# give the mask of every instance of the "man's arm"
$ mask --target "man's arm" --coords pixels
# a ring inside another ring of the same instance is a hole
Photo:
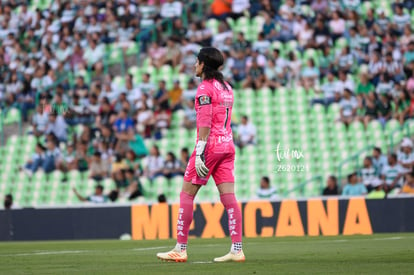
[[[73,191],[79,200],[84,202],[88,201],[85,197],[81,196],[76,189],[77,188],[73,188]]]
[[[197,123],[199,130],[199,134],[198,141],[196,147],[196,154],[195,165],[197,174],[201,177],[204,177],[208,175],[209,169],[205,166],[204,151],[206,146],[210,131],[212,119],[212,105],[211,98],[208,92],[203,92],[203,94],[200,94],[200,89],[196,97],[198,101],[199,106],[197,112]]]
[[[404,174],[402,173],[400,173],[396,176],[398,177],[395,177],[390,187],[393,188],[394,188],[400,179]]]

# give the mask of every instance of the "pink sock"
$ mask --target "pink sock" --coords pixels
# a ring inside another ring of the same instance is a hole
[[[177,223],[177,243],[182,244],[187,244],[188,238],[189,229],[193,219],[193,206],[194,196],[189,194],[185,192],[181,192],[180,195],[180,205]]]
[[[232,241],[232,243],[241,243],[242,241],[242,218],[241,211],[237,203],[234,193],[226,193],[221,195],[220,196],[221,202],[222,202],[227,212],[228,216],[229,233]]]

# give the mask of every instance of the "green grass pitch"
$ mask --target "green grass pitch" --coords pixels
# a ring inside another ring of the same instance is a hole
[[[230,239],[191,239],[189,243],[187,263],[173,263],[161,262],[155,257],[156,252],[169,250],[174,244],[174,240],[144,241],[74,241],[52,242],[6,242],[0,243],[0,274],[184,274],[284,274],[288,273],[317,274],[335,273],[348,274],[414,274],[414,234],[379,234],[370,236],[308,237],[286,238],[257,238],[244,240],[244,251],[246,255],[246,263],[213,263],[212,259],[217,256],[221,256],[228,252]]]

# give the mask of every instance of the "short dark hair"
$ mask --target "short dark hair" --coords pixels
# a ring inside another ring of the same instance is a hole
[[[352,177],[357,175],[357,173],[355,172],[352,173],[347,176],[348,181],[350,181]]]
[[[373,150],[381,154],[382,152],[381,148],[379,147],[374,147]]]
[[[270,180],[268,176],[263,176],[262,179],[264,181],[268,184],[270,184]]]
[[[160,194],[158,197],[158,202],[161,203],[166,203],[167,201],[167,199],[165,195],[164,194]]]
[[[103,191],[104,187],[100,184],[98,184],[98,186],[97,184],[95,188],[101,190],[99,191]]]
[[[335,185],[337,184],[337,177],[333,175],[330,175],[328,178],[334,181]]]
[[[391,153],[389,156],[395,160],[397,160],[397,156],[396,153]]]

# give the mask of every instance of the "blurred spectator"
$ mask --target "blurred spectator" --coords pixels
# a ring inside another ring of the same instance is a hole
[[[380,95],[390,95],[393,88],[393,83],[390,79],[388,75],[389,74],[384,73],[380,75],[379,81],[376,88],[376,93]]]
[[[194,64],[195,64],[197,60],[196,56],[191,49],[187,49],[183,54],[183,56],[181,64],[180,69],[179,68],[180,73],[184,73],[190,75],[194,72]]]
[[[405,179],[405,181],[401,191],[401,193],[408,194],[414,194],[414,171],[409,172],[411,173],[406,174]]]
[[[305,90],[309,90],[311,87],[318,86],[319,81],[320,73],[319,69],[315,66],[315,62],[312,58],[307,61],[307,65],[302,68],[301,76]]]
[[[192,78],[188,81],[187,86],[188,87],[184,90],[183,94],[183,98],[186,100],[194,100],[196,95],[197,89],[197,85],[194,79]]]
[[[139,158],[138,158],[133,150],[128,150],[126,153],[125,163],[127,167],[127,169],[131,169],[136,172],[134,173],[139,176],[142,172],[141,162]]]
[[[42,163],[42,167],[44,172],[46,173],[50,173],[54,171],[60,161],[61,155],[61,153],[59,149],[56,144],[55,140],[51,138],[49,138],[46,144],[46,149]]]
[[[32,117],[33,134],[37,137],[38,137],[42,136],[45,132],[46,131],[49,119],[47,114],[44,112],[44,108],[42,105],[38,105],[36,108],[36,112]]]
[[[128,144],[129,141],[134,139],[134,124],[132,120],[128,115],[128,110],[126,109],[122,109],[118,117],[115,121],[113,127],[117,141],[115,149],[115,151],[120,152],[124,152],[127,150]]]
[[[168,152],[166,158],[164,162],[163,173],[164,176],[168,179],[170,179],[175,176],[180,175],[180,163],[178,159],[177,161],[175,154],[171,152]]]
[[[156,110],[154,114],[153,120],[154,134],[155,139],[161,139],[164,135],[166,130],[170,127],[171,119],[171,111],[168,110],[163,108],[159,108],[161,109]]]
[[[383,189],[383,184],[382,180],[378,179],[379,178],[375,178],[370,182],[370,186],[371,186],[373,190],[367,195],[367,199],[384,199],[386,196],[386,194]]]
[[[160,14],[162,18],[173,18],[181,16],[182,12],[183,5],[182,5],[181,1],[168,0],[162,4]]]
[[[144,190],[141,183],[139,179],[135,174],[133,169],[127,169],[125,172],[125,186],[124,197],[128,198],[128,200],[132,200],[138,197],[144,196]]]
[[[54,112],[49,113],[49,117],[47,125],[45,132],[45,134],[51,134],[55,135],[60,142],[66,142],[67,140],[67,125],[63,117]]]
[[[64,174],[63,178],[62,179],[63,182],[67,181],[67,172],[72,170],[76,170],[77,168],[77,162],[75,148],[74,144],[70,143],[71,144],[68,144],[65,151],[63,151],[62,155],[57,164],[57,169],[61,170]]]
[[[183,126],[187,129],[192,129],[196,127],[196,113],[195,109],[194,100],[186,100],[186,104],[184,110],[184,117]]]
[[[89,47],[87,47],[84,53],[83,57],[86,62],[87,65],[89,66],[98,74],[102,73],[103,67],[102,61],[105,52],[104,49],[103,45],[97,45],[97,41],[93,40],[95,39],[90,39],[88,42]]]
[[[378,113],[378,119],[379,121],[382,125],[384,127],[387,121],[392,118],[392,107],[388,99],[388,96],[384,94],[382,94],[379,96],[379,100],[377,102],[376,106]]]
[[[389,192],[396,187],[400,187],[400,178],[404,173],[404,169],[397,161],[397,155],[393,153],[388,156],[388,163],[387,165],[383,167],[381,174],[381,179],[385,181],[386,184],[385,184],[384,188],[386,192]]]
[[[382,175],[382,171],[384,167],[388,165],[388,161],[387,156],[386,156],[382,154],[382,149],[379,147],[374,147],[373,149],[372,156],[372,160],[374,168],[375,168],[376,174],[378,176]]]
[[[142,75],[142,79],[137,86],[137,90],[138,89],[143,93],[147,95],[153,96],[155,92],[156,88],[155,84],[150,81],[150,74],[146,73]],[[132,76],[131,77],[132,79]]]
[[[136,125],[136,129],[139,134],[146,138],[152,137],[151,136],[151,128],[154,123],[154,114],[153,112],[148,106],[145,102],[143,102],[140,109],[138,109],[136,121],[137,121]]]
[[[340,98],[340,94],[338,93],[337,93],[335,80],[334,75],[332,72],[328,72],[327,77],[327,81],[315,92],[322,92],[323,94],[323,98],[316,98],[311,101],[311,105],[318,104],[322,104],[326,107],[335,102],[338,102]]]
[[[173,38],[169,38],[167,41],[166,53],[165,54],[163,57],[163,60],[162,65],[169,65],[173,67],[175,67],[179,64],[181,63],[181,52],[179,46]]]
[[[336,92],[341,93],[339,94],[343,95],[345,89],[347,89],[352,92],[355,90],[355,85],[354,81],[350,78],[348,76],[345,71],[340,70],[338,73],[338,79],[336,82]]]
[[[241,124],[238,126],[237,131],[237,145],[242,148],[250,144],[255,145],[256,143],[256,127],[251,123],[246,115],[244,115],[241,120]]]
[[[151,64],[152,64],[154,67],[159,68],[163,65],[162,60],[164,60],[164,58],[167,52],[167,50],[166,48],[159,45],[159,43],[155,42],[154,41],[151,45],[151,46],[148,51],[148,56],[149,54]]]
[[[376,172],[374,167],[372,161],[371,157],[367,156],[366,158],[365,156],[363,163],[363,167],[360,172],[361,176],[362,182],[366,187],[369,193],[373,188],[371,185],[372,181],[377,178]]]
[[[245,88],[260,89],[263,85],[265,78],[264,71],[263,67],[259,66],[258,61],[257,59],[253,59],[250,67],[248,67],[245,81],[243,83],[243,87]]]
[[[107,167],[105,164],[102,160],[100,152],[95,152],[93,155],[92,159],[89,164],[89,178],[91,178],[98,182],[102,181],[107,175],[108,169],[107,171]]]
[[[233,42],[231,51],[231,55],[234,56],[238,53],[236,52],[242,51],[247,52],[245,53],[250,54],[251,48],[251,43],[245,39],[245,36],[243,32],[239,32],[235,41]],[[268,17],[269,19],[267,20],[270,20],[270,17]],[[273,26],[274,28],[274,23]],[[264,27],[265,29],[265,26]]]
[[[233,19],[239,18],[240,17],[249,9],[250,5],[249,0],[233,0],[232,3],[232,15]]]
[[[212,38],[212,43],[211,41],[212,46],[217,48],[220,50],[224,47],[225,41],[228,39],[233,39],[233,32],[229,29],[228,25],[224,22],[220,22],[218,27],[218,31]]]
[[[410,112],[410,108],[411,102],[410,97],[406,91],[401,91],[394,99],[395,107],[396,105],[396,112],[394,116],[395,119],[399,120],[400,124],[403,125],[406,120],[410,118],[411,118]]]
[[[12,194],[6,194],[4,200],[4,209],[12,209],[13,207],[13,198]]]
[[[175,18],[173,22],[173,27],[172,36],[179,37],[184,37],[186,35],[187,31],[183,24],[183,22],[181,18]]]
[[[37,171],[39,167],[41,167],[44,158],[44,154],[46,150],[46,149],[41,143],[37,143],[35,148],[35,152],[32,156],[30,160],[26,163],[24,167],[25,171],[29,176],[30,177]]]
[[[213,0],[210,7],[211,11],[211,17],[219,19],[225,19],[231,12],[231,6],[232,0]]]
[[[181,87],[180,86],[180,82],[177,80],[175,80],[172,89],[168,92],[170,100],[170,106],[172,111],[176,111],[177,110],[182,109],[182,97],[183,91]]]
[[[400,152],[398,152],[397,156],[398,162],[403,168],[403,173],[410,173],[413,169],[414,164],[414,160],[413,143],[411,139],[406,137],[402,140],[400,148]]]
[[[265,176],[261,178],[260,182],[260,186],[258,190],[256,192],[257,198],[262,199],[269,199],[274,200],[272,199],[277,199],[280,197],[277,195],[277,191],[275,187],[271,186],[270,185],[270,179],[266,176]]]
[[[358,83],[355,91],[357,95],[365,96],[371,92],[373,92],[375,89],[374,85],[370,82],[368,80],[368,75],[364,73],[361,73],[360,75],[360,79],[359,83]]]
[[[160,154],[158,146],[154,145],[150,150],[150,154],[147,158],[147,164],[144,170],[144,173],[148,179],[152,182],[156,177],[161,176],[163,175],[162,170],[163,172],[164,164],[164,160],[162,156]]]
[[[95,188],[95,193],[87,197],[84,197],[78,193],[77,189],[75,188],[72,189],[75,194],[79,200],[83,202],[102,203],[108,202],[109,199],[108,196],[104,195],[103,192],[104,189],[102,185],[97,185]]]
[[[168,92],[166,88],[166,83],[164,80],[160,80],[159,83],[158,89],[154,96],[154,105],[157,107],[165,109],[169,109],[169,97]]]
[[[324,0],[313,0],[311,4],[311,8],[316,12],[320,12],[322,13],[328,10],[328,1]]]
[[[344,34],[346,29],[345,20],[340,16],[339,11],[334,11],[332,14],[332,18],[329,23],[329,26],[331,30],[331,35],[333,40],[335,41],[339,38]]]
[[[128,101],[131,105],[135,105],[140,99],[141,101],[142,90],[138,87],[134,87],[133,80],[133,76],[130,74],[128,74],[125,79],[125,87],[124,91],[126,92],[126,96]]]
[[[352,91],[347,88],[345,88],[343,97],[339,104],[341,108],[340,119],[346,126],[349,126],[356,118],[356,112],[358,105],[357,99],[354,97]]]
[[[339,195],[339,193],[337,183],[337,179],[336,177],[331,175],[332,176],[329,176],[327,180],[327,184],[323,191],[322,195],[326,196],[335,195]]]
[[[356,173],[351,173],[353,174],[348,175],[348,182],[344,187],[342,191],[342,195],[345,196],[359,196],[367,194],[367,190],[364,184],[359,182],[359,180]]]

